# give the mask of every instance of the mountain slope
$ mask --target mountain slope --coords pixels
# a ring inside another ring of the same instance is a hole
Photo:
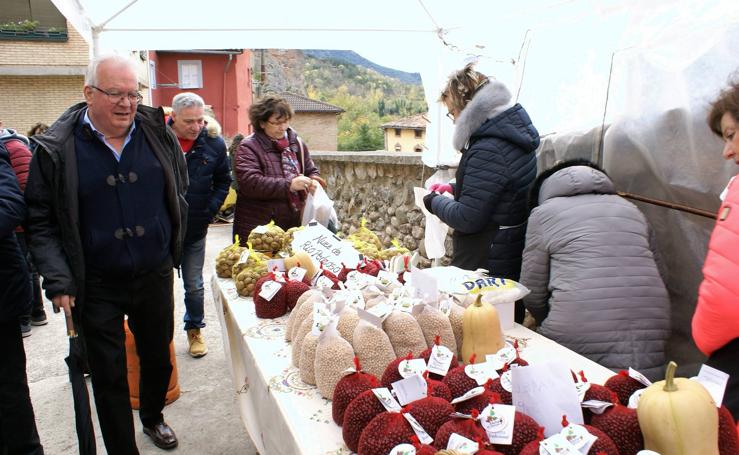
[[[332,60],[349,63],[371,69],[385,76],[397,79],[404,83],[417,85],[421,85],[421,77],[419,73],[410,73],[382,66],[370,61],[353,51],[347,50],[314,50],[304,50],[303,53],[307,56],[319,59]]]

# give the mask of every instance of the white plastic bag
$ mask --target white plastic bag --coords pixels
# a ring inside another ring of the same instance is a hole
[[[435,259],[443,257],[446,253],[445,246],[445,240],[449,227],[436,216],[427,211],[423,203],[423,197],[431,192],[421,187],[414,187],[415,202],[416,206],[420,208],[425,217],[425,236],[424,241],[428,259]]]
[[[307,225],[310,221],[314,219],[324,226],[328,228],[329,221],[333,218],[337,218],[333,207],[334,203],[328,196],[327,194],[320,184],[317,184],[314,192],[308,194],[302,217],[302,225]]]

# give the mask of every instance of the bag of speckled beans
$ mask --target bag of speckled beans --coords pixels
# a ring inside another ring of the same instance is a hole
[[[337,329],[337,320],[333,320],[326,328],[319,338],[315,353],[315,362],[314,369],[316,385],[321,395],[327,399],[332,399],[334,390],[341,378],[346,374],[346,370],[353,367],[354,351],[351,344],[341,336]]]

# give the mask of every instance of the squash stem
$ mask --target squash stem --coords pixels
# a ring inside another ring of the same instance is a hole
[[[473,305],[477,307],[480,307],[481,305],[481,295],[478,294],[475,301]]]
[[[674,376],[676,371],[677,365],[674,361],[670,361],[667,367],[665,379],[665,384],[663,388],[664,392],[673,392],[679,390],[675,384],[674,380]]]

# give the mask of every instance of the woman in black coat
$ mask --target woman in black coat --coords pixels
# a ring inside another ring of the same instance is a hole
[[[470,63],[466,67],[452,74],[440,96],[455,124],[453,144],[462,154],[456,173],[456,183],[431,186],[432,192],[424,198],[425,207],[454,230],[452,265],[469,270],[484,268],[493,276],[519,280],[528,213],[527,194],[537,172],[535,151],[539,144],[539,135],[522,105],[512,103],[510,92],[504,84],[475,71]],[[524,308],[520,303],[516,309],[516,321],[523,321]],[[454,198],[441,197],[442,192],[452,193]]]

